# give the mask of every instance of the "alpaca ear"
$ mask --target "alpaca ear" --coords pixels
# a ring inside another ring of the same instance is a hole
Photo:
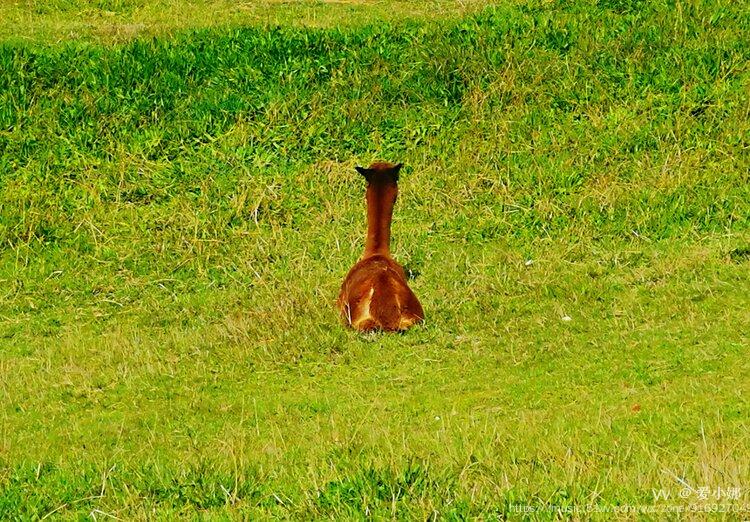
[[[397,163],[399,164],[394,165],[393,170],[392,168],[394,175],[395,179],[398,183],[400,175],[399,177],[399,175],[400,171],[403,166],[403,164],[401,163]]]
[[[367,178],[371,173],[371,171],[370,169],[358,166],[355,166],[356,171]]]

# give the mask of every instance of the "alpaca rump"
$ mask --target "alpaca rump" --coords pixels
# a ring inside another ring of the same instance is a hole
[[[390,257],[390,231],[393,209],[398,193],[397,183],[401,164],[375,163],[368,168],[357,167],[357,171],[364,176],[367,182],[366,196],[367,206],[367,235],[364,254],[348,273],[342,285],[338,300],[341,315],[348,325],[360,331],[382,330],[395,331],[405,330],[424,319],[423,309],[417,298],[408,286],[404,269]]]
[[[403,269],[391,259],[377,255],[360,260],[350,271],[343,284],[339,298],[339,303],[344,320],[355,329],[365,331],[377,330],[394,331],[407,329],[424,318],[423,310],[418,300],[407,284]]]

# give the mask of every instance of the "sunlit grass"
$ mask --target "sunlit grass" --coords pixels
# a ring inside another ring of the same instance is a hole
[[[255,25],[259,26],[276,25],[320,28],[374,24],[408,20],[450,19],[476,12],[491,3],[487,0],[428,0],[416,2],[405,0],[321,0],[263,0],[242,2],[225,0],[159,0],[155,1],[131,0],[92,0],[82,1],[62,0],[41,2],[30,0],[1,0],[0,5],[0,40],[37,44],[73,40],[95,42],[107,44],[126,42],[138,37],[169,35],[184,29]]]
[[[93,28],[72,39],[44,26],[44,20],[72,20],[70,4],[39,8],[26,45],[13,35],[0,51],[0,517],[156,517],[334,518],[522,517],[515,506],[551,507],[526,516],[548,520],[570,508],[701,504],[691,488],[741,488],[741,497],[725,501],[735,507],[747,502],[750,297],[748,11],[736,3],[610,2],[565,4],[525,3],[477,11],[458,3],[450,17],[405,3],[314,4],[293,7],[327,15],[319,25],[289,18],[288,6],[257,6],[282,24],[274,29],[218,9],[217,27],[175,32],[205,24],[189,14],[173,25],[156,21],[141,38],[103,39]],[[403,335],[359,335],[341,327],[333,304],[340,282],[364,245],[363,185],[353,167],[376,159],[405,162],[394,222],[394,256],[408,268],[428,321]],[[141,21],[157,4],[123,4],[118,16]],[[411,10],[410,20],[397,22],[399,10]],[[611,511],[579,516],[612,519]]]

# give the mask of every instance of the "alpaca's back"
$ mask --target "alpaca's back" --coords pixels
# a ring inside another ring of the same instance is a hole
[[[385,256],[375,255],[361,260],[350,270],[342,286],[338,301],[343,318],[355,329],[366,331],[379,329],[388,331],[405,330],[414,324],[423,320],[424,314],[418,299],[408,287],[403,269],[393,260]]]

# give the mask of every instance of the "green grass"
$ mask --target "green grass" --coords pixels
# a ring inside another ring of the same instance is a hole
[[[125,42],[138,37],[171,34],[187,29],[214,27],[240,27],[250,25],[278,25],[304,27],[326,27],[357,26],[406,20],[449,19],[472,13],[490,4],[490,0],[421,0],[417,2],[405,0],[256,0],[241,2],[230,0],[83,0],[0,0],[0,40],[28,44],[41,44],[71,40],[109,43]]]
[[[414,10],[407,21],[395,21],[405,2],[359,5],[295,4],[294,9],[325,10],[325,23],[293,22],[282,6],[265,5],[269,18],[246,20],[222,14],[216,27],[204,28],[195,14],[119,43],[94,32],[68,38],[45,24],[59,14],[64,26],[68,3],[34,15],[27,44],[17,30],[0,45],[0,518],[277,518],[559,518],[635,518],[635,514],[587,511],[639,505],[661,510],[706,506],[697,489],[740,488],[740,498],[719,501],[737,511],[750,503],[750,342],[750,69],[750,11],[739,2],[612,1],[524,2],[467,12],[430,13]],[[377,159],[405,162],[394,225],[394,256],[408,268],[428,321],[403,335],[359,335],[340,326],[334,304],[339,284],[364,247],[363,185],[352,167]],[[144,17],[154,5],[142,3],[128,13]],[[541,509],[524,515],[518,505]]]

